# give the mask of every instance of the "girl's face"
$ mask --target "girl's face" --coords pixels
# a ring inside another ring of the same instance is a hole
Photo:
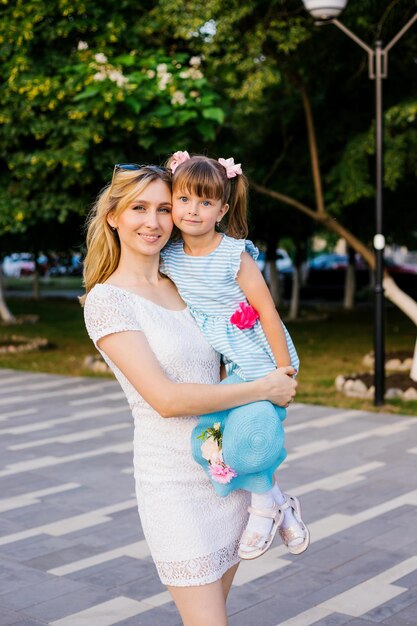
[[[201,236],[215,231],[216,223],[220,221],[230,207],[226,204],[222,204],[222,201],[210,198],[199,197],[194,194],[174,189],[172,200],[172,216],[174,223],[181,231],[184,234],[192,236]]]
[[[135,253],[139,253],[146,256],[157,255],[169,239],[173,229],[172,214],[172,198],[170,189],[162,180],[154,180],[143,190],[139,193],[132,203],[117,217],[109,214],[108,223],[112,226],[117,228],[121,249],[128,249]]]

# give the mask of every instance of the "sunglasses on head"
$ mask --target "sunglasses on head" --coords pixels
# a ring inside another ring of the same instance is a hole
[[[121,170],[124,171],[136,171],[141,169],[146,168],[160,172],[164,172],[168,171],[167,168],[159,166],[153,165],[142,164],[130,163],[119,163],[114,165],[113,173],[112,177],[111,186],[113,185],[114,179],[117,171]]]

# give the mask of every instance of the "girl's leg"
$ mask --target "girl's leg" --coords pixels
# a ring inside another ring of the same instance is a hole
[[[281,492],[279,486],[275,483],[272,489],[262,494],[252,493],[251,504],[252,510],[246,528],[242,536],[239,548],[239,555],[244,559],[256,558],[265,552],[272,543],[273,537],[278,529],[283,542],[290,552],[294,554],[300,554],[306,550],[309,544],[310,538],[309,532],[301,518],[301,508],[297,499]]]
[[[282,493],[277,483],[275,483],[272,489],[272,493],[275,501],[281,509],[284,514],[280,523],[280,535],[284,543],[292,554],[299,554],[305,551],[309,545],[310,537],[308,530],[301,518],[301,509],[298,499]]]
[[[183,626],[227,626],[228,623],[226,609],[225,593],[222,579],[202,586],[176,587],[169,586],[168,590],[172,596],[183,622]]]
[[[242,536],[239,547],[239,554],[243,559],[248,558],[256,558],[254,555],[260,556],[263,552],[263,548],[271,538],[271,533],[275,534],[278,521],[280,517],[279,510],[274,498],[272,489],[263,493],[259,494],[252,492],[251,497],[251,510],[247,525]]]

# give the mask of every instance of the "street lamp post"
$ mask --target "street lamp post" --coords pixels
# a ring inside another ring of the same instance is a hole
[[[330,23],[335,25],[368,53],[368,62],[369,78],[375,81],[376,158],[376,191],[375,214],[375,234],[373,240],[373,244],[375,252],[375,272],[374,289],[375,307],[374,330],[374,385],[375,389],[374,404],[379,407],[384,403],[385,383],[384,316],[384,300],[383,279],[385,238],[383,234],[383,126],[382,103],[382,80],[388,76],[388,54],[390,50],[412,25],[417,19],[417,12],[383,49],[381,41],[376,41],[373,49],[369,46],[337,19],[339,15],[347,4],[348,0],[302,0],[307,11],[317,20],[316,24],[326,24]]]

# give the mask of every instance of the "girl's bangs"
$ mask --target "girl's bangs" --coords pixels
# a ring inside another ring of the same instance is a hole
[[[217,168],[206,161],[196,161],[191,163],[187,163],[178,169],[174,176],[173,183],[174,188],[180,189],[182,191],[201,197],[218,200],[222,200],[225,192],[225,186],[223,178]]]

